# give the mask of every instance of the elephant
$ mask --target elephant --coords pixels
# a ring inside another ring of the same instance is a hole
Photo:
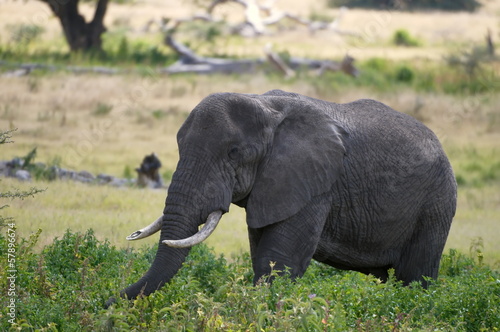
[[[151,294],[168,282],[179,270],[191,247],[207,238],[232,203],[245,209],[254,279],[254,283],[271,272],[270,262],[274,262],[274,270],[286,271],[293,280],[303,275],[312,259],[340,269],[358,271],[386,281],[392,268],[396,279],[407,285],[417,280],[426,288],[430,281],[437,278],[440,260],[456,209],[457,185],[450,163],[436,135],[422,123],[375,100],[363,99],[343,104],[329,102],[294,93],[273,90],[262,94],[216,93],[205,97],[191,112],[177,134],[179,160],[171,181],[162,215],[150,225],[131,234],[127,239],[136,240],[161,231],[159,246],[151,267],[138,281],[121,291],[121,296],[130,299]]]

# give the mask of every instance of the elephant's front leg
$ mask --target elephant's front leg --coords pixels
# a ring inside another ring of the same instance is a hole
[[[270,275],[271,271],[271,264],[273,270],[284,272],[288,268],[292,279],[302,276],[306,270],[310,262],[318,244],[330,207],[330,201],[325,198],[308,205],[295,215],[287,219],[265,227],[256,229],[249,228],[249,235],[253,269],[255,274],[254,279],[254,284],[256,284],[262,276]]]

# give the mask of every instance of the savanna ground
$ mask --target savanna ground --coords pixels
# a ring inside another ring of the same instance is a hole
[[[217,38],[212,42],[196,40],[193,32],[185,31],[184,38],[199,52],[209,56],[216,54],[234,57],[261,57],[263,45],[272,41],[275,50],[297,56],[340,59],[347,52],[356,58],[361,74],[356,80],[339,73],[328,73],[318,78],[313,73],[299,72],[295,78],[285,80],[269,68],[255,75],[167,76],[154,73],[158,63],[135,63],[124,57],[110,64],[110,60],[89,59],[83,56],[64,56],[67,51],[57,20],[50,16],[45,3],[29,2],[0,2],[0,59],[9,63],[34,61],[49,63],[87,66],[96,64],[128,69],[129,73],[111,76],[40,70],[23,77],[0,77],[0,129],[19,129],[13,133],[13,143],[0,146],[0,160],[24,156],[37,146],[37,161],[69,168],[123,177],[132,175],[144,156],[154,151],[162,161],[161,172],[166,181],[170,179],[178,158],[175,138],[176,132],[191,110],[202,98],[213,92],[261,93],[278,88],[336,102],[346,102],[361,98],[373,98],[420,119],[438,135],[452,163],[459,185],[458,208],[445,250],[453,249],[498,272],[500,257],[500,81],[498,61],[481,65],[475,75],[467,74],[464,66],[451,66],[445,58],[483,46],[487,28],[491,29],[494,41],[500,39],[500,4],[495,1],[485,1],[483,7],[474,13],[416,12],[412,13],[350,9],[341,21],[340,29],[358,32],[360,39],[320,31],[311,37],[304,27],[252,40],[239,37]],[[93,228],[96,238],[119,248],[139,248],[156,244],[157,236],[138,242],[126,242],[126,236],[157,218],[163,209],[166,190],[109,187],[68,182],[46,182],[42,180],[24,184],[12,179],[1,179],[2,192],[18,188],[26,190],[33,186],[47,190],[33,198],[9,201],[8,215],[15,218],[18,238],[27,238],[41,229],[38,241],[32,240],[31,269],[42,271],[42,259],[33,257],[47,246],[65,246],[53,239],[63,237],[67,229],[83,233]],[[115,50],[126,35],[131,51],[147,55],[151,47],[157,47],[167,63],[176,57],[161,44],[160,33],[141,33],[139,28],[152,18],[159,18],[159,14],[182,18],[197,10],[183,2],[147,0],[142,2],[110,5],[106,19],[109,31],[105,37],[105,48]],[[233,262],[240,262],[248,249],[244,211],[233,205],[207,243],[218,254],[222,253]],[[423,319],[409,306],[377,317],[394,317],[392,321],[372,326],[369,319],[357,323],[339,302],[331,307],[330,315],[346,317],[345,327],[371,330],[406,329],[416,326],[408,318],[406,326],[395,323],[400,314]],[[186,273],[166,291],[152,300],[135,304],[150,314],[138,329],[154,328],[150,320],[160,317],[154,306],[172,302],[176,307],[175,287],[182,288],[182,280],[193,294],[201,294],[204,288],[197,284],[193,287]],[[135,273],[113,270],[117,280],[112,283],[112,275],[106,275],[105,294],[88,300],[96,309],[100,301],[142,274],[149,264],[137,264]],[[14,25],[27,22],[41,24],[44,30],[39,37],[24,45],[16,45],[11,40]],[[277,3],[298,14],[335,17],[339,10],[299,1]],[[489,305],[500,306],[498,274],[462,284],[472,287],[477,283],[494,285],[486,292],[494,292]],[[397,29],[404,29],[420,41],[418,47],[395,46],[391,39]],[[341,282],[343,277],[353,283],[364,278],[352,272],[331,277],[341,285],[336,294],[355,298],[349,285]],[[235,277],[229,284],[219,285],[232,294],[241,281],[238,276],[241,266],[214,276],[214,280]],[[41,280],[42,276],[34,282],[40,292],[56,299],[55,285]],[[435,322],[421,328],[461,329],[474,330],[458,321],[444,323],[441,327]],[[216,300],[198,296],[190,305],[204,310],[203,303],[216,308]],[[398,290],[393,300],[411,302],[414,290]],[[446,255],[446,269],[459,269],[462,261]],[[93,320],[92,308],[76,308],[90,316],[79,316],[79,323]],[[256,313],[254,327],[273,327]],[[377,291],[363,283],[363,292],[381,294],[388,288],[380,286]],[[278,312],[280,298],[261,310]],[[229,6],[226,15],[234,21],[239,7]],[[135,314],[124,310],[116,313],[131,325],[130,316]],[[30,325],[41,327],[58,320],[46,318]],[[123,269],[132,265],[123,258],[113,260]],[[297,299],[296,307],[304,309],[307,303]],[[98,318],[109,323],[110,316],[101,313]],[[462,296],[456,288],[457,293],[449,293],[450,300]],[[80,272],[88,267],[88,261],[77,266]],[[322,276],[323,269],[315,265],[312,270]],[[169,317],[174,321],[182,316],[177,312]],[[255,297],[274,296],[256,291]],[[80,241],[73,236],[66,234],[68,241]],[[356,306],[359,315],[368,308]],[[216,271],[221,263],[213,258],[214,266]],[[4,72],[12,68],[5,64],[0,70]],[[276,288],[285,293],[284,286],[277,284]],[[483,328],[491,328],[491,323],[483,323]],[[468,261],[462,265],[475,266]],[[231,297],[220,300],[231,302]]]

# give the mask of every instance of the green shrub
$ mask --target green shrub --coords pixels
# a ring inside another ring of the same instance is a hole
[[[392,41],[395,45],[402,46],[413,47],[422,45],[421,44],[421,42],[414,37],[410,35],[410,34],[407,30],[403,29],[400,29],[395,31],[393,36]]]
[[[102,103],[98,103],[92,114],[96,116],[105,116],[109,114],[112,110],[113,106],[108,104]]]
[[[134,177],[134,173],[129,165],[124,166],[123,177],[130,180],[131,179]]]
[[[249,254],[245,254],[228,263],[222,256],[217,257],[204,245],[194,246],[181,269],[173,279],[160,290],[148,297],[129,302],[120,298],[108,311],[101,308],[107,298],[137,279],[146,271],[154,257],[156,248],[145,248],[137,251],[119,250],[96,238],[92,230],[83,234],[67,231],[62,238],[56,239],[40,251],[34,251],[39,234],[19,242],[18,284],[19,290],[17,323],[12,326],[4,319],[0,321],[0,330],[18,329],[31,330],[39,329],[69,331],[152,331],[195,331],[243,330],[256,331],[335,331],[358,330],[380,331],[393,330],[449,330],[464,331],[495,330],[500,324],[500,273],[482,262],[480,243],[476,241],[472,246],[470,257],[453,250],[443,256],[439,278],[425,291],[417,283],[405,288],[391,276],[385,285],[373,277],[350,271],[340,271],[313,261],[304,276],[294,282],[273,272],[274,282],[269,284],[264,281],[257,286],[252,285],[252,272]],[[0,289],[5,293],[6,271],[0,268]],[[6,237],[0,233],[0,248],[3,252],[7,245]],[[0,315],[5,316],[5,305],[1,306]],[[0,262],[4,266],[6,258],[2,255]]]
[[[159,120],[165,117],[167,114],[166,112],[160,109],[156,109],[156,110],[151,111],[151,113],[154,119]]]
[[[387,59],[383,58],[371,58],[366,61],[364,65],[367,69],[368,68],[381,72],[385,72],[389,69],[390,65],[390,63]]]
[[[116,52],[116,57],[121,60],[126,60],[129,54],[129,46],[127,38],[124,36],[123,36],[120,41],[118,48]]]
[[[17,327],[23,325],[32,329],[39,328],[46,328],[53,325],[59,330],[70,331],[79,331],[83,326],[87,326],[87,330],[93,330],[92,316],[101,310],[107,298],[126,284],[140,277],[138,271],[145,271],[151,263],[153,255],[149,250],[144,250],[139,254],[132,251],[118,250],[110,246],[108,242],[102,242],[97,240],[94,234],[91,230],[84,234],[67,231],[61,239],[55,239],[53,243],[47,246],[40,252],[34,252],[39,233],[35,234],[27,240],[21,239],[18,245],[17,276],[16,282],[19,289],[17,307]],[[3,252],[7,245],[5,237],[0,234],[0,247]],[[0,324],[0,330],[5,331],[11,326],[5,319]],[[1,285],[4,291],[5,276],[6,272],[0,269]],[[4,315],[3,306],[0,315]],[[1,264],[5,263],[2,256]]]
[[[412,69],[407,66],[402,66],[398,68],[396,72],[396,80],[400,82],[404,82],[408,83],[412,81],[413,81],[414,75],[414,73]]]

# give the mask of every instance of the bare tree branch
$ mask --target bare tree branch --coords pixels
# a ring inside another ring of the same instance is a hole
[[[210,22],[220,22],[223,20],[214,18],[213,13],[216,7],[228,3],[236,3],[241,5],[244,9],[245,21],[233,26],[230,30],[240,35],[253,37],[270,33],[268,27],[279,23],[284,20],[290,20],[300,25],[307,27],[310,33],[312,34],[319,30],[326,30],[334,32],[341,35],[360,36],[356,33],[342,30],[338,27],[342,19],[347,12],[348,7],[341,7],[339,14],[332,22],[314,21],[308,19],[285,11],[279,10],[274,7],[275,1],[271,0],[265,5],[261,5],[255,0],[215,0],[206,8],[206,14],[200,14],[180,19],[162,19],[163,23],[152,20],[148,21],[145,30],[148,31],[150,26],[154,23],[158,24],[162,31],[167,31],[171,32],[175,30],[182,24],[198,20],[202,20]]]
[[[289,78],[295,76],[295,71],[290,68],[283,60],[278,54],[272,51],[272,46],[269,44],[267,44],[264,49],[264,53],[265,53],[269,62],[277,68],[284,74],[286,78]]]

